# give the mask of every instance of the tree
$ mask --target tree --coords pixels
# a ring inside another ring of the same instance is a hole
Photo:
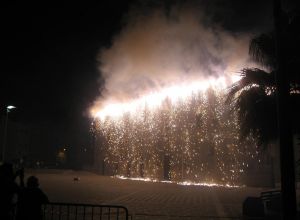
[[[245,68],[241,70],[241,79],[232,85],[229,89],[227,103],[233,103],[234,109],[238,114],[238,118],[241,128],[241,137],[244,138],[251,134],[257,137],[259,145],[266,145],[277,138],[276,100],[276,94],[277,90],[275,78],[277,71],[276,46],[275,41],[275,31],[261,34],[251,40],[249,48],[249,54],[262,68]],[[293,129],[294,133],[299,132],[300,123],[298,113],[300,109],[297,105],[300,100],[300,77],[298,64],[300,60],[299,51],[299,41],[300,37],[296,30],[299,24],[299,16],[294,16],[291,18],[285,17],[285,28],[283,53],[287,62],[287,74],[290,87],[290,100],[292,104],[291,112],[293,120]]]
[[[297,107],[300,92],[299,85],[299,69],[298,64],[300,59],[299,50],[300,49],[298,28],[300,23],[299,15],[291,17],[281,11],[281,7],[280,0],[274,0],[274,5],[275,31],[268,34],[263,34],[255,38],[251,41],[249,51],[254,60],[266,67],[266,71],[259,69],[242,69],[242,79],[231,87],[229,94],[229,101],[237,94],[238,96],[235,103],[235,107],[238,113],[242,131],[242,136],[252,133],[257,134],[258,140],[262,143],[267,143],[277,136],[276,131],[277,124],[268,123],[268,114],[271,112],[271,118],[276,108],[272,108],[275,95],[278,101],[278,112],[281,171],[281,182],[283,219],[296,219],[296,203],[295,180],[292,141],[292,133],[299,132],[299,115],[294,113],[300,112]],[[263,106],[267,108],[270,112],[265,111],[265,108],[258,108]]]

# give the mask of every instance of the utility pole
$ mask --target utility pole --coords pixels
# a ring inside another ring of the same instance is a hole
[[[5,160],[5,156],[6,146],[7,130],[8,116],[8,112],[7,110],[5,119],[4,132],[3,140],[2,151],[2,161],[4,164]]]
[[[3,139],[2,154],[2,161],[4,164],[5,160],[6,144],[7,134],[7,130],[8,118],[8,114],[10,111],[11,110],[17,108],[14,106],[10,105],[6,107],[6,116],[5,121],[4,134]]]
[[[277,94],[277,107],[279,136],[280,152],[281,185],[282,199],[282,218],[285,220],[296,220],[297,216],[296,190],[295,187],[295,166],[294,157],[293,140],[291,124],[290,111],[291,108],[290,103],[290,86],[288,78],[287,66],[286,57],[283,50],[283,43],[285,43],[283,38],[284,34],[284,26],[282,18],[283,12],[281,8],[281,0],[275,0],[273,1],[275,32],[276,30],[276,38],[277,68],[276,78]]]

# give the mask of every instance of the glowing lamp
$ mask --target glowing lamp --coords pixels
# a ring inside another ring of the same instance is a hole
[[[10,105],[6,107],[7,111],[8,114],[10,111],[11,110],[17,108],[14,106]]]

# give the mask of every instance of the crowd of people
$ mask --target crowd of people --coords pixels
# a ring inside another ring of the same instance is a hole
[[[15,171],[13,165],[9,163],[3,163],[0,167],[0,219],[6,220],[10,220],[14,219],[19,220],[23,219],[40,220],[43,218],[42,209],[42,204],[49,202],[48,198],[44,192],[39,188],[39,181],[37,177],[33,176],[28,177],[25,186],[24,181],[24,170],[25,169],[21,168]]]

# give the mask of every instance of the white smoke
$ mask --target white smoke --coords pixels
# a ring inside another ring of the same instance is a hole
[[[207,22],[207,17],[200,7],[194,7],[187,5],[173,6],[168,13],[162,8],[152,8],[147,10],[147,13],[140,8],[134,8],[128,14],[126,23],[118,35],[114,37],[111,47],[100,50],[98,59],[100,72],[105,81],[105,87],[102,91],[101,97],[96,100],[94,108],[100,109],[104,105],[109,102],[120,102],[137,98],[151,91],[158,91],[163,88],[177,84],[186,83],[197,80],[205,80],[212,77],[229,76],[238,72],[242,67],[249,66],[248,53],[249,36],[239,34],[235,34],[222,29],[220,25]]]

